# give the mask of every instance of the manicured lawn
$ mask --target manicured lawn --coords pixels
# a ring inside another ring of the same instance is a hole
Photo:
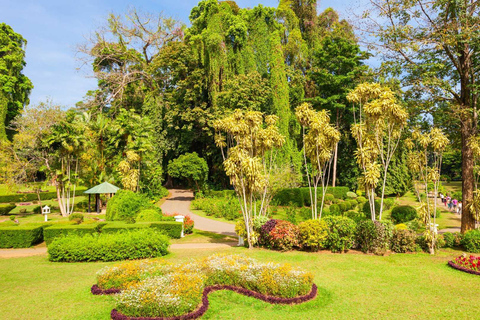
[[[13,186],[12,185],[0,184],[0,196],[12,194],[16,194],[17,191],[33,191],[33,187],[34,183],[27,185],[18,184]],[[46,186],[42,183],[38,183],[36,184],[42,187],[40,188],[44,191],[56,191],[55,186]]]
[[[424,254],[398,254],[384,257],[371,255],[292,252],[283,253],[257,249],[231,248],[219,251],[222,252],[246,254],[262,261],[287,262],[313,272],[315,276],[315,282],[319,287],[319,295],[315,300],[301,305],[293,306],[272,305],[230,292],[217,292],[210,295],[211,306],[203,319],[390,319],[416,318],[421,319],[471,319],[478,318],[480,286],[480,277],[460,272],[447,266],[445,262],[460,253],[455,251],[444,251],[435,256]],[[109,312],[115,305],[113,297],[90,295],[89,288],[95,281],[95,272],[102,267],[114,263],[49,263],[45,255],[25,258],[0,259],[0,277],[2,281],[0,319],[109,319]],[[220,252],[216,250],[177,250],[164,258],[177,262]]]

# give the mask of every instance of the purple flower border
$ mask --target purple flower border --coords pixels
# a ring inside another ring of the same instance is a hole
[[[313,299],[317,296],[318,288],[314,283],[310,292],[306,295],[293,298],[285,298],[269,296],[250,290],[238,287],[227,285],[219,285],[209,286],[204,289],[203,293],[201,306],[196,310],[184,315],[169,317],[129,317],[120,313],[120,312],[115,309],[111,310],[111,319],[116,320],[181,320],[196,319],[204,315],[209,306],[208,294],[215,291],[222,290],[230,290],[249,297],[253,297],[272,304],[299,304]]]
[[[106,289],[102,289],[95,284],[91,288],[91,293],[94,295],[108,295],[120,293],[121,290],[116,288]]]
[[[448,264],[451,267],[458,270],[475,275],[480,275],[480,271],[477,271],[466,268],[458,265],[453,261],[449,261]]]

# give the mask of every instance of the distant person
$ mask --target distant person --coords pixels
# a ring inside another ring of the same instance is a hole
[[[449,206],[449,204],[451,200],[450,196],[448,194],[445,201],[445,206]]]
[[[459,201],[458,204],[457,209],[457,213],[461,215],[462,213],[462,201]]]
[[[454,208],[455,212],[457,207],[458,201],[457,199],[453,199],[452,202],[453,210]]]
[[[447,206],[450,211],[452,208],[452,201],[450,197],[448,197],[447,200]]]
[[[442,203],[444,203],[444,196],[441,192],[440,194],[440,198]]]

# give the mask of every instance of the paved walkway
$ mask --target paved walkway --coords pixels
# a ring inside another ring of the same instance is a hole
[[[237,237],[237,236],[234,230],[234,225],[202,217],[195,214],[190,211],[190,205],[192,200],[194,199],[193,192],[188,190],[172,189],[170,191],[171,195],[161,206],[162,211],[166,213],[177,213],[183,215],[189,215],[194,220],[196,229]]]

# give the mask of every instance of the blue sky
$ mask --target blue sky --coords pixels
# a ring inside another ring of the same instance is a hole
[[[85,42],[85,38],[106,20],[107,15],[112,12],[118,14],[125,12],[132,5],[143,11],[161,11],[165,14],[187,23],[191,8],[197,4],[197,0],[149,0],[132,1],[116,0],[79,0],[75,1],[55,0],[51,1],[41,0],[0,0],[0,22],[4,22],[11,26],[15,32],[19,33],[27,40],[26,57],[27,66],[23,71],[33,82],[34,88],[30,97],[31,105],[50,98],[55,102],[66,107],[73,107],[75,103],[81,100],[87,91],[95,88],[96,80],[88,77],[91,73],[89,68],[84,66],[79,71],[80,64],[75,57],[77,45]],[[337,10],[341,13],[342,18],[348,18],[347,13],[352,6],[358,6],[358,0],[319,1],[318,8],[319,12],[330,6]],[[241,7],[253,7],[260,3],[266,6],[278,6],[278,0],[237,0],[237,4]]]

